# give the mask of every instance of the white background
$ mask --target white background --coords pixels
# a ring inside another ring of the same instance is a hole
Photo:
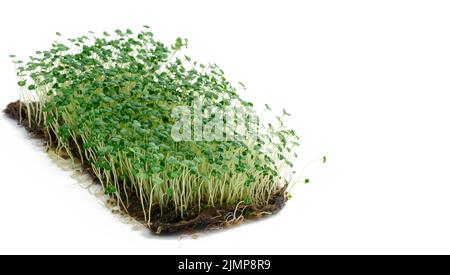
[[[113,31],[117,28],[137,28],[146,24],[151,26],[156,37],[167,43],[173,42],[179,35],[190,39],[189,53],[193,58],[205,62],[212,61],[222,66],[233,82],[243,81],[249,88],[245,97],[259,104],[269,103],[280,111],[285,106],[292,114],[291,124],[302,137],[300,168],[308,161],[326,153],[330,161],[326,164],[312,167],[307,172],[312,184],[298,186],[294,191],[294,197],[280,214],[269,219],[213,234],[200,234],[197,239],[185,235],[182,239],[154,236],[146,232],[132,231],[131,226],[119,222],[97,199],[79,186],[69,172],[61,170],[14,122],[2,116],[0,120],[0,253],[134,253],[157,254],[259,254],[450,253],[450,175],[449,171],[450,135],[449,125],[450,61],[450,3],[446,1],[359,1],[148,1],[10,1],[0,1],[0,104],[1,108],[18,97],[13,66],[8,57],[12,53],[24,58],[38,50],[46,49],[58,31],[69,37],[83,35],[89,31]]]

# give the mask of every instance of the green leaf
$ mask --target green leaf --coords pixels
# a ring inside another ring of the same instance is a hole
[[[323,156],[322,161],[324,163],[328,162],[327,161],[327,157],[325,156]]]
[[[56,35],[61,37],[63,35],[59,32],[56,32]]]
[[[244,186],[248,188],[251,187],[251,186],[253,182],[254,181],[252,181],[248,179],[247,179],[244,184]]]
[[[135,120],[133,122],[133,127],[138,128],[142,127],[141,123],[139,121]]]
[[[94,164],[99,168],[104,169],[104,170],[109,171],[111,170],[111,166],[110,165],[106,160],[102,159],[98,161]]]
[[[153,178],[152,176],[152,181],[153,183],[158,185],[163,183],[164,182],[163,179],[159,178],[161,177],[155,176]]]
[[[245,199],[244,202],[245,205],[251,205],[252,203],[252,199],[248,197],[248,198]]]
[[[104,195],[105,193],[105,195],[109,195],[117,192],[117,190],[115,186],[110,184],[111,185],[108,185],[105,189]]]
[[[181,173],[177,171],[171,171],[173,172],[169,172],[168,175],[169,179],[173,180],[180,177]]]
[[[138,172],[140,173],[136,174],[136,177],[141,180],[145,180],[149,179],[149,177],[147,173],[143,172]]]
[[[151,167],[152,174],[153,173],[160,173],[162,171],[162,167],[158,165],[155,165]]]
[[[19,81],[18,84],[20,87],[24,87],[26,85],[26,81]]]
[[[310,179],[305,179],[304,182],[306,184],[310,183]]]
[[[180,50],[183,46],[183,41],[180,37],[176,39],[175,46],[176,50]]]
[[[46,120],[45,125],[46,126],[48,127],[49,126],[55,122],[55,118],[54,117],[50,115],[51,116],[48,116]]]
[[[167,194],[169,198],[172,198],[174,194],[174,189],[172,188],[168,188],[167,190]]]
[[[85,142],[83,145],[84,148],[87,149],[94,147],[92,146],[94,145],[90,142]]]
[[[30,85],[29,87],[28,85],[28,90],[31,90],[29,91],[34,90],[36,89],[36,86],[34,85]]]

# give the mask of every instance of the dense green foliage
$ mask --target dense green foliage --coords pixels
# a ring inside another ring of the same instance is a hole
[[[29,110],[27,121],[44,124],[49,136],[57,136],[56,151],[66,150],[75,147],[85,162],[90,164],[103,185],[105,193],[116,196],[119,203],[126,205],[128,192],[134,192],[141,200],[147,220],[152,206],[173,207],[183,216],[189,210],[220,205],[235,205],[242,203],[263,206],[268,203],[271,194],[287,182],[284,178],[292,165],[290,160],[296,156],[294,150],[298,143],[298,137],[283,125],[283,117],[290,115],[284,111],[276,126],[269,125],[255,140],[248,139],[225,141],[174,141],[171,137],[172,126],[176,122],[171,112],[175,106],[193,106],[196,95],[200,95],[202,106],[222,108],[226,106],[251,108],[252,104],[241,99],[236,88],[225,78],[222,70],[215,65],[205,65],[194,62],[187,56],[181,55],[181,50],[187,45],[187,41],[179,38],[169,47],[154,39],[152,32],[146,27],[136,35],[130,30],[123,31],[117,30],[114,34],[104,33],[99,37],[92,34],[63,42],[54,42],[50,50],[36,53],[26,64],[15,59],[21,92],[21,100]],[[210,118],[204,116],[201,123],[206,124]],[[246,117],[234,117],[237,121]]]

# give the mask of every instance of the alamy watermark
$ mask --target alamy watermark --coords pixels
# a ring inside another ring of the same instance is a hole
[[[259,129],[259,119],[256,113],[252,108],[244,106],[241,104],[235,104],[235,106],[209,106],[205,106],[202,102],[202,97],[197,96],[193,102],[192,106],[177,106],[172,109],[172,117],[175,121],[171,133],[172,138],[176,141],[233,141],[256,141]]]

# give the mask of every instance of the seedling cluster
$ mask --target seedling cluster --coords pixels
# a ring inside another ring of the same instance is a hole
[[[208,207],[245,204],[260,207],[267,205],[272,195],[286,184],[286,177],[293,165],[290,161],[297,156],[295,152],[299,139],[295,132],[285,127],[282,119],[290,115],[286,112],[279,117],[276,125],[267,125],[265,129],[255,140],[221,141],[176,141],[171,138],[171,132],[175,119],[172,115],[172,109],[177,106],[193,106],[198,94],[204,106],[222,107],[231,105],[252,108],[252,104],[241,99],[236,88],[225,78],[224,73],[217,65],[197,63],[181,53],[188,41],[178,37],[173,45],[167,46],[155,39],[147,25],[139,33],[135,34],[130,30],[118,30],[111,34],[106,32],[98,36],[93,33],[79,38],[64,40],[58,32],[58,42],[54,42],[50,50],[38,52],[26,64],[13,56],[19,78],[20,102],[27,108],[26,116],[21,119],[30,126],[37,125],[43,128],[55,151],[87,164],[100,181],[106,194],[113,196],[127,210],[128,198],[132,195],[139,198],[146,222],[150,222],[151,208],[157,206],[162,211],[172,208],[182,217],[193,211],[199,212]],[[203,117],[202,123],[207,123],[209,117]],[[234,119],[247,119],[243,116]]]

